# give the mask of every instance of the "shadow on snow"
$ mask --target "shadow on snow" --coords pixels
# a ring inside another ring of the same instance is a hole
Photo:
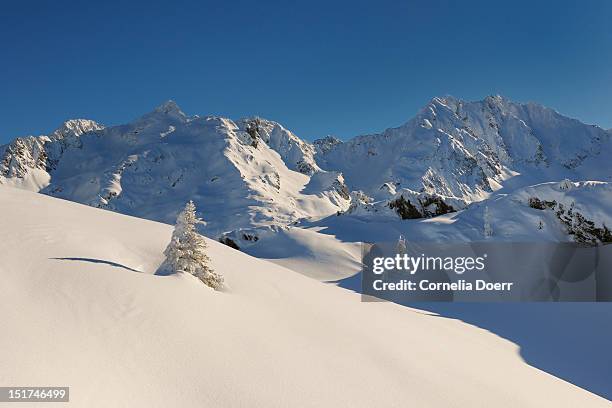
[[[609,321],[612,314],[612,303],[562,303],[472,303],[412,302],[403,305],[413,308],[437,313],[440,317],[457,319],[492,332],[520,346],[520,356],[530,365],[612,401],[612,355],[610,349],[612,342],[612,326]],[[361,275],[357,274],[336,283],[341,287],[361,293]]]
[[[100,264],[105,264],[114,267],[125,269],[129,271],[142,273],[142,271],[137,270],[121,264],[115,262],[97,259],[93,258],[75,257],[59,257],[55,258],[49,258],[54,260],[73,261],[86,262]]]

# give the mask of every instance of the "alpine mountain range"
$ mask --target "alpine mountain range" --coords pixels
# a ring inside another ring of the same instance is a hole
[[[171,100],[128,124],[107,127],[86,118],[70,120],[48,135],[19,137],[0,148],[0,183],[112,211],[171,224],[186,202],[193,199],[205,221],[200,230],[206,235],[239,248],[261,245],[261,238],[294,228],[304,228],[352,242],[380,239],[373,226],[392,226],[398,232],[417,239],[474,241],[483,239],[576,241],[596,244],[612,240],[608,226],[612,224],[612,193],[609,160],[612,155],[612,131],[563,116],[552,109],[533,103],[517,103],[500,96],[490,96],[481,101],[468,102],[450,96],[433,98],[417,115],[401,126],[343,141],[330,136],[309,143],[275,121],[254,117],[236,120],[214,116],[188,116]],[[491,217],[494,231],[490,237],[482,236],[484,217]],[[352,228],[357,224],[373,228]]]

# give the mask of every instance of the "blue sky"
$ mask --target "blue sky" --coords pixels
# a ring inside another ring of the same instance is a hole
[[[0,18],[0,143],[17,135],[48,133],[67,118],[82,117],[94,119],[107,125],[124,123],[149,111],[167,99],[175,99],[187,114],[213,114],[233,117],[256,115],[279,121],[305,139],[314,139],[331,133],[342,138],[381,130],[404,123],[433,96],[449,94],[472,101],[490,94],[501,94],[519,101],[537,101],[569,115],[610,129],[612,122],[612,2],[592,0],[586,1],[374,1],[235,2],[226,1],[160,2],[152,1],[106,2],[25,1],[5,3]]]

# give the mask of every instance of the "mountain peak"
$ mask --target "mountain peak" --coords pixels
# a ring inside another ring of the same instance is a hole
[[[492,95],[487,95],[485,98],[485,100],[503,101],[507,101],[509,99],[499,94],[490,94]]]
[[[446,95],[438,96],[432,98],[430,102],[431,103],[438,103],[447,104],[453,102],[460,102],[461,100],[449,94]]]
[[[505,105],[512,104],[512,101],[506,97],[503,96],[498,94],[494,94],[496,95],[490,95],[486,96],[483,100],[483,102],[490,104],[496,105],[497,106],[501,106]]]
[[[173,100],[167,100],[167,101],[158,106],[152,111],[142,116],[138,121],[139,122],[143,121],[147,122],[153,120],[154,122],[161,121],[165,121],[169,119],[172,121],[184,122],[188,119],[186,115],[180,108],[177,103]]]
[[[70,135],[75,136],[79,136],[83,134],[88,132],[100,130],[104,128],[104,126],[92,120],[86,119],[71,119],[66,121],[59,127],[50,134],[60,139]]]
[[[178,105],[175,101],[170,99],[155,108],[154,112],[158,113],[171,114],[179,114],[184,116],[184,113],[183,113]]]

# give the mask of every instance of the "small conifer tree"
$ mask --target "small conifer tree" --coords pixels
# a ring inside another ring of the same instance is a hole
[[[397,242],[396,247],[396,252],[401,255],[405,254],[407,251],[406,241],[403,235],[400,235]]]
[[[488,206],[485,206],[483,218],[484,222],[484,238],[486,239],[490,239],[488,238],[492,237],[493,233],[491,225],[490,215]]]
[[[214,271],[210,265],[210,259],[206,253],[207,245],[204,238],[197,231],[196,226],[201,220],[196,217],[196,208],[193,202],[189,201],[182,212],[178,215],[171,241],[163,253],[166,257],[165,264],[165,268],[175,273],[182,272],[190,273],[198,278],[205,284],[213,289],[218,290],[223,287],[223,276]]]

